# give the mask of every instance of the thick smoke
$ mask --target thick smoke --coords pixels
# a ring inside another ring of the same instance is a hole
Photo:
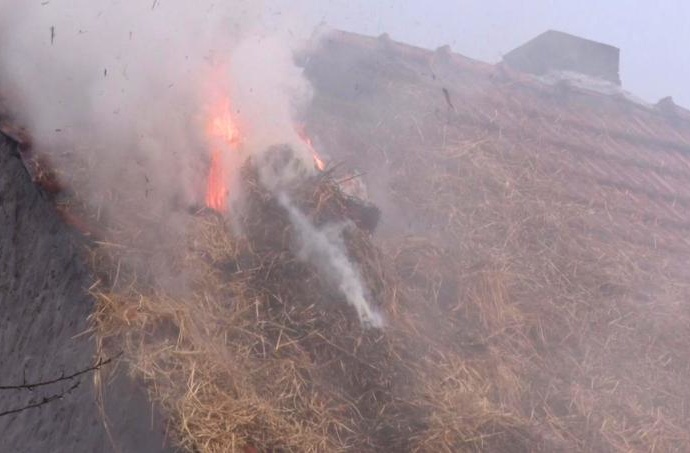
[[[238,120],[248,128],[246,145],[248,149],[261,151],[279,143],[286,144],[298,152],[299,157],[309,168],[313,167],[311,155],[297,132],[294,114],[297,108],[307,103],[311,95],[310,87],[302,73],[302,69],[294,65],[293,50],[285,45],[287,37],[280,33],[267,36],[255,34],[242,41],[234,50],[231,62],[230,76],[234,83],[232,97],[233,101],[238,107]],[[253,75],[250,77],[241,76],[246,73]]]
[[[313,29],[296,14],[265,15],[264,3],[251,0],[214,1],[160,0],[152,1],[80,0],[41,2],[0,0],[0,94],[7,99],[17,119],[29,130],[37,149],[47,153],[65,183],[104,220],[119,227],[136,224],[144,217],[149,218],[148,233],[139,240],[175,243],[189,218],[185,208],[203,202],[211,152],[220,145],[208,136],[209,115],[226,103],[243,136],[240,149],[227,148],[223,154],[224,174],[232,195],[242,161],[276,145],[288,145],[295,153],[297,166],[279,174],[262,171],[262,182],[273,191],[287,180],[313,170],[312,156],[296,131],[295,113],[310,100],[310,85],[294,62],[294,53]],[[380,327],[381,318],[369,308],[360,278],[343,250],[339,237],[314,228],[287,200],[281,200],[302,238],[302,253],[335,280],[364,323]],[[143,265],[165,275],[165,266]]]
[[[164,211],[174,204],[192,204],[202,191],[209,152],[204,123],[216,98],[229,95],[245,139],[243,153],[227,161],[231,175],[239,160],[274,143],[290,143],[301,148],[291,124],[294,111],[309,98],[309,85],[293,62],[292,54],[299,42],[291,31],[304,28],[292,17],[266,27],[262,2],[235,0],[227,2],[171,0],[144,2],[96,0],[73,0],[66,2],[12,2],[4,0],[0,4],[0,91],[8,98],[17,118],[29,129],[35,142],[43,150],[52,150],[55,163],[72,183],[98,205],[108,193],[127,191],[146,194],[150,205]],[[80,181],[73,180],[85,170]]]

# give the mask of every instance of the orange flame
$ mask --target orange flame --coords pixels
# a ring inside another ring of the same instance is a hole
[[[320,157],[313,145],[312,141],[307,134],[304,126],[297,126],[296,130],[301,140],[306,144],[310,151],[312,155],[316,168],[320,171],[324,171],[326,167],[325,163]]]
[[[224,212],[227,205],[228,191],[225,182],[225,173],[222,160],[222,153],[220,149],[213,149],[211,157],[211,163],[207,183],[206,197],[205,198],[206,206],[219,212]]]
[[[208,177],[205,201],[208,207],[222,213],[227,210],[229,194],[226,167],[227,156],[225,154],[228,150],[237,149],[241,142],[241,137],[238,126],[231,114],[230,100],[226,98],[219,102],[212,108],[207,127],[207,134],[212,147],[211,156],[211,164]]]

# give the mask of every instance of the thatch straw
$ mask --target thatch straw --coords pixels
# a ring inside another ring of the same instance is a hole
[[[648,247],[657,232],[653,226],[628,224],[601,208],[624,197],[612,190],[586,202],[574,198],[549,165],[558,158],[536,144],[504,139],[500,130],[479,133],[460,124],[442,125],[431,115],[411,119],[408,131],[399,117],[386,124],[372,120],[378,136],[387,135],[398,154],[374,145],[351,159],[362,169],[376,152],[386,161],[391,197],[399,211],[410,214],[413,234],[392,233],[374,240],[357,226],[345,230],[348,252],[366,280],[373,302],[386,314],[385,330],[364,330],[336,290],[315,269],[296,258],[292,228],[274,198],[249,174],[244,174],[248,197],[240,234],[212,212],[197,216],[188,231],[186,241],[169,264],[171,274],[188,276],[175,290],[132,265],[138,252],[103,243],[94,249],[94,265],[101,279],[95,291],[100,306],[93,319],[104,348],[124,346],[132,369],[148,381],[153,398],[166,410],[179,443],[191,451],[238,451],[251,446],[263,451],[689,451],[688,425],[690,313],[684,305],[689,289],[673,266],[676,256],[668,249]],[[308,181],[293,196],[316,224],[347,220],[346,201],[330,178]],[[349,134],[372,137],[373,131],[348,130]],[[320,135],[336,137],[337,131],[322,130]]]
[[[252,445],[263,450],[320,451],[365,450],[395,443],[404,444],[409,441],[397,434],[415,420],[414,411],[396,397],[391,379],[406,372],[398,369],[389,340],[380,330],[363,329],[341,296],[314,268],[296,258],[292,228],[277,201],[249,174],[245,179],[248,192],[240,236],[233,234],[224,219],[211,212],[198,216],[190,230],[187,245],[175,254],[173,267],[189,280],[177,295],[152,280],[142,281],[138,272],[124,273],[117,264],[131,259],[132,251],[103,245],[94,249],[94,267],[102,272],[100,284],[93,289],[100,307],[93,317],[95,329],[105,349],[114,344],[125,349],[133,368],[151,384],[153,395],[171,415],[179,442],[190,450],[231,451]],[[389,290],[381,259],[366,233],[351,225],[345,232],[348,250],[366,278],[372,301],[378,305],[395,304],[395,296]],[[319,225],[325,221],[344,221],[345,198],[333,183],[319,178],[295,190],[301,206]],[[403,414],[410,422],[398,417],[388,418],[393,413]]]
[[[688,406],[690,393],[683,383],[690,374],[690,356],[682,345],[690,340],[690,313],[683,303],[689,293],[679,266],[687,255],[687,248],[662,246],[668,228],[629,220],[635,213],[627,194],[586,179],[575,181],[558,173],[569,164],[569,152],[527,138],[539,133],[538,123],[518,116],[525,104],[502,106],[509,121],[489,123],[479,110],[491,90],[471,99],[455,100],[461,111],[441,121],[431,109],[436,87],[406,92],[404,83],[395,86],[395,102],[415,112],[416,118],[393,118],[389,112],[347,126],[346,132],[321,112],[361,109],[360,115],[376,115],[374,110],[362,105],[329,105],[335,100],[321,97],[314,133],[321,137],[362,137],[349,142],[354,150],[345,156],[357,168],[385,167],[393,214],[400,218],[383,244],[383,254],[393,259],[400,291],[413,301],[395,309],[416,320],[414,333],[422,344],[435,344],[442,355],[429,368],[453,376],[452,363],[459,363],[473,371],[458,380],[462,383],[476,382],[482,386],[474,395],[485,395],[484,409],[464,418],[441,417],[444,397],[434,396],[431,411],[434,421],[424,435],[443,441],[423,449],[459,451],[469,447],[441,435],[469,427],[477,435],[483,416],[499,425],[505,439],[517,425],[522,428],[511,448],[481,443],[479,451],[684,451],[690,450]],[[412,236],[399,233],[409,224]]]

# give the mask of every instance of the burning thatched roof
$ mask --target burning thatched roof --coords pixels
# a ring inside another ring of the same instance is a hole
[[[153,393],[175,420],[176,436],[186,446],[213,451],[247,445],[298,450],[379,449],[394,445],[397,451],[687,451],[690,447],[687,417],[690,327],[686,266],[690,245],[685,233],[690,225],[690,122],[680,107],[671,114],[633,101],[623,93],[606,93],[564,80],[553,83],[497,65],[488,65],[446,52],[431,52],[379,39],[335,32],[301,61],[317,93],[305,120],[308,133],[329,158],[361,171],[370,197],[382,210],[380,229],[373,239],[360,229],[352,228],[347,250],[355,259],[388,323],[384,331],[361,331],[344,302],[331,312],[318,303],[342,298],[308,267],[295,266],[295,253],[284,240],[294,233],[273,196],[247,178],[253,197],[244,226],[251,232],[244,240],[232,235],[214,213],[197,216],[189,249],[183,248],[172,268],[190,258],[199,272],[189,296],[197,305],[189,305],[122,268],[109,245],[95,249],[95,268],[102,272],[97,319],[99,337],[128,347],[130,363],[152,384]],[[342,196],[329,179],[293,195],[312,218],[342,215]],[[147,335],[153,322],[180,340],[167,348]],[[217,349],[223,330],[233,340],[226,349]],[[217,366],[230,356],[237,370]],[[219,294],[238,302],[228,309]],[[199,350],[199,337],[215,339]],[[201,316],[184,311],[202,305]],[[207,331],[198,319],[211,321]]]

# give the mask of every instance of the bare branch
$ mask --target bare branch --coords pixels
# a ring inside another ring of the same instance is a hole
[[[24,384],[0,386],[0,390],[32,390],[36,388],[53,384],[64,381],[71,380],[79,376],[96,370],[103,366],[108,364],[122,355],[122,351],[116,355],[104,360],[99,358],[96,364],[66,376],[64,374],[59,377],[50,380],[31,383],[24,382]]]
[[[53,401],[61,399],[66,395],[70,393],[80,385],[81,381],[76,381],[71,387],[64,391],[60,393],[49,396],[44,397],[37,401],[33,401],[27,405],[22,407],[1,412],[0,413],[0,417],[19,413],[23,411],[28,409],[40,407]]]

